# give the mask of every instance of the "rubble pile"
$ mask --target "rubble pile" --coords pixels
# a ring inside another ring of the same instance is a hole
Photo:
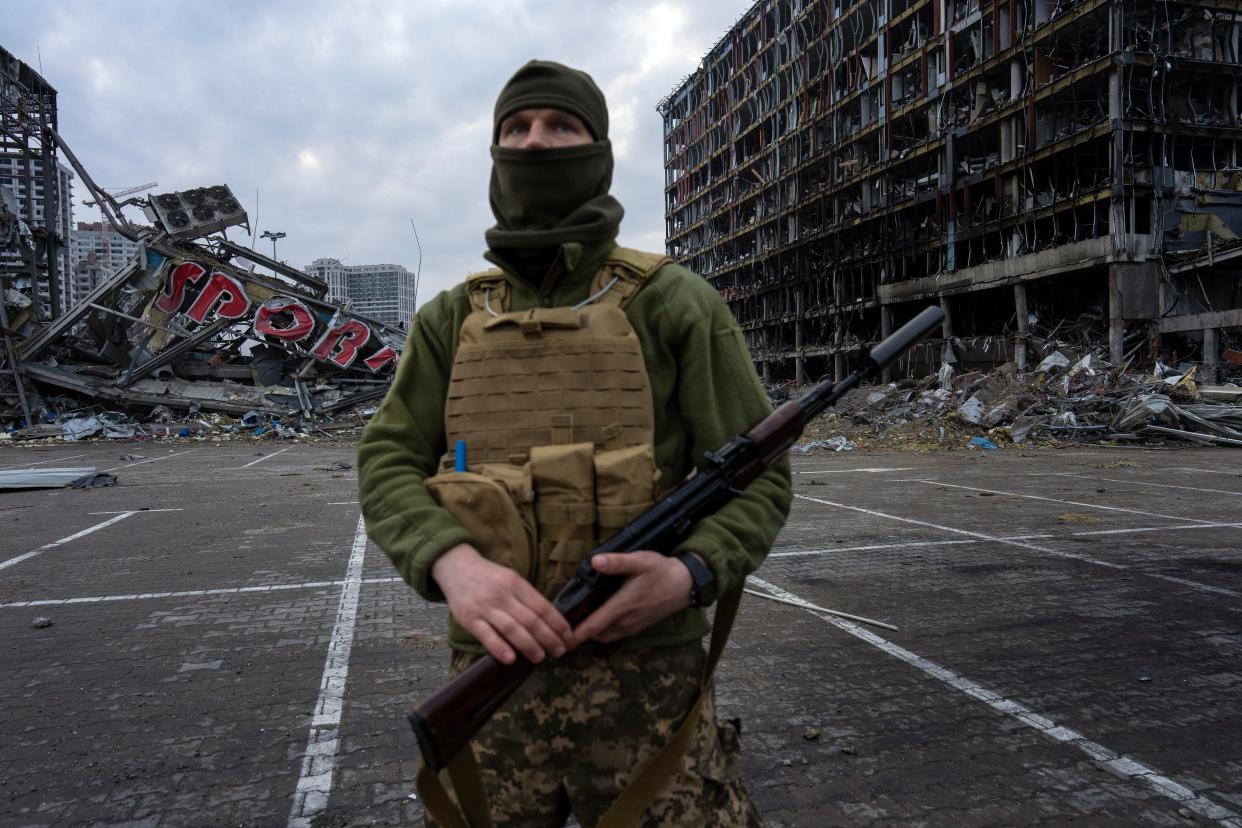
[[[1094,352],[1079,356],[1056,349],[1032,370],[1020,373],[1009,363],[992,372],[956,373],[950,365],[920,381],[907,379],[887,385],[853,390],[806,430],[800,450],[847,450],[857,447],[928,451],[973,445],[987,449],[1010,445],[1055,446],[1073,443],[1183,443],[1242,447],[1242,364],[1232,364],[1224,385],[1198,385],[1195,366],[1185,365],[1174,368],[1157,362],[1153,370],[1110,367]]]
[[[327,299],[328,284],[229,239],[226,230],[249,221],[228,187],[219,185],[127,201],[141,207],[151,225],[137,225],[123,218],[116,202],[105,215],[117,230],[138,244],[138,255],[69,310],[57,316],[37,292],[6,287],[0,295],[0,440],[79,439],[90,437],[302,437],[356,429],[387,391],[404,339],[404,330],[358,314],[350,306]],[[0,242],[25,261],[35,255],[18,237],[4,237]],[[83,180],[106,205],[108,200],[79,168]]]

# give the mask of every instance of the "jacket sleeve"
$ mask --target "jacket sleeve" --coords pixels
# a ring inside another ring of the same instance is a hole
[[[771,412],[770,402],[758,378],[740,328],[717,292],[700,277],[692,275],[690,312],[678,315],[687,322],[677,344],[678,375],[677,402],[689,431],[688,440],[692,461],[701,467],[705,453],[719,448],[732,437],[748,430]],[[713,569],[721,592],[738,585],[763,562],[788,515],[791,502],[791,478],[788,457],[783,457],[752,482],[744,491],[713,515],[699,522],[675,551],[697,551]]]
[[[473,542],[473,537],[436,503],[422,482],[435,472],[445,446],[443,409],[451,366],[453,331],[450,294],[442,293],[416,315],[391,388],[362,435],[359,450],[359,499],[369,538],[390,558],[403,579],[427,600],[445,600],[429,573],[433,562],[444,552],[461,542]]]

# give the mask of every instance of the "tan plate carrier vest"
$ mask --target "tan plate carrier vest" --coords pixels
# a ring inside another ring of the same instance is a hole
[[[472,535],[481,554],[524,575],[542,594],[553,597],[591,550],[655,503],[659,475],[654,456],[654,415],[650,383],[639,341],[624,312],[630,300],[670,258],[617,247],[599,268],[585,301],[576,306],[510,311],[510,284],[499,269],[475,274],[466,279],[472,311],[462,324],[445,405],[445,428],[449,453],[442,464],[444,471],[424,481],[428,490]],[[428,811],[442,826],[491,826],[481,778],[471,750],[462,750],[447,769],[459,796],[454,804],[439,779],[422,765],[418,777],[419,795]],[[600,822],[601,826],[631,825],[677,769],[702,708],[701,696],[669,745],[648,764]],[[727,637],[740,589],[721,598],[704,680],[706,686]],[[468,471],[452,471],[452,450],[460,439],[467,443]],[[457,637],[466,632],[450,614],[450,628]]]
[[[654,456],[654,419],[651,387],[639,341],[623,309],[668,257],[618,248],[603,264],[591,284],[588,300],[576,306],[510,311],[510,285],[498,269],[477,274],[466,280],[472,311],[462,325],[444,407],[447,446],[466,441],[469,471],[445,471],[425,481],[428,490],[472,533],[483,556],[517,571],[550,598],[594,547],[651,506],[656,498],[658,474]]]

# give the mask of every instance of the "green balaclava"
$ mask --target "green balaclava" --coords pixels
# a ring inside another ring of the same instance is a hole
[[[565,243],[574,242],[591,245],[615,239],[624,211],[620,203],[609,194],[613,169],[612,149],[608,137],[608,113],[604,95],[588,74],[554,62],[532,61],[521,67],[503,88],[497,100],[494,113],[490,202],[497,224],[484,233],[489,249],[518,254],[553,251]],[[584,122],[596,141],[578,146],[537,150],[503,148],[497,145],[502,120],[515,112],[530,108],[553,108],[573,114]]]

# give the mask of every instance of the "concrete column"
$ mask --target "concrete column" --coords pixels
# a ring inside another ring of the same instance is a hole
[[[1115,366],[1120,366],[1124,357],[1124,331],[1125,323],[1122,306],[1123,302],[1123,296],[1121,286],[1123,277],[1119,267],[1115,264],[1109,266],[1108,293],[1109,321],[1108,325],[1109,343],[1109,360]]]
[[[1119,367],[1124,356],[1124,333],[1126,320],[1154,320],[1158,319],[1161,288],[1161,278],[1155,262],[1115,262],[1109,265],[1108,295],[1109,299],[1109,344],[1110,362]]]
[[[892,313],[891,308],[887,305],[881,305],[881,339],[886,339],[892,334]],[[882,383],[892,383],[892,369],[891,364],[883,369],[881,376]]]
[[[838,314],[834,319],[834,335],[833,339],[835,348],[834,357],[834,380],[839,382],[846,377],[847,362],[844,352],[840,350],[844,346],[846,327],[844,314]]]
[[[1018,371],[1025,371],[1027,366],[1027,353],[1026,344],[1029,331],[1029,314],[1026,287],[1024,283],[1016,283],[1014,287],[1014,292],[1018,335],[1015,337],[1014,348],[1015,363]]]
[[[803,352],[803,308],[802,291],[800,286],[795,286],[795,378],[797,385],[805,384],[805,368]]]
[[[1203,379],[1210,384],[1218,384],[1220,377],[1220,353],[1219,328],[1205,328],[1203,332],[1203,346],[1202,363]]]

